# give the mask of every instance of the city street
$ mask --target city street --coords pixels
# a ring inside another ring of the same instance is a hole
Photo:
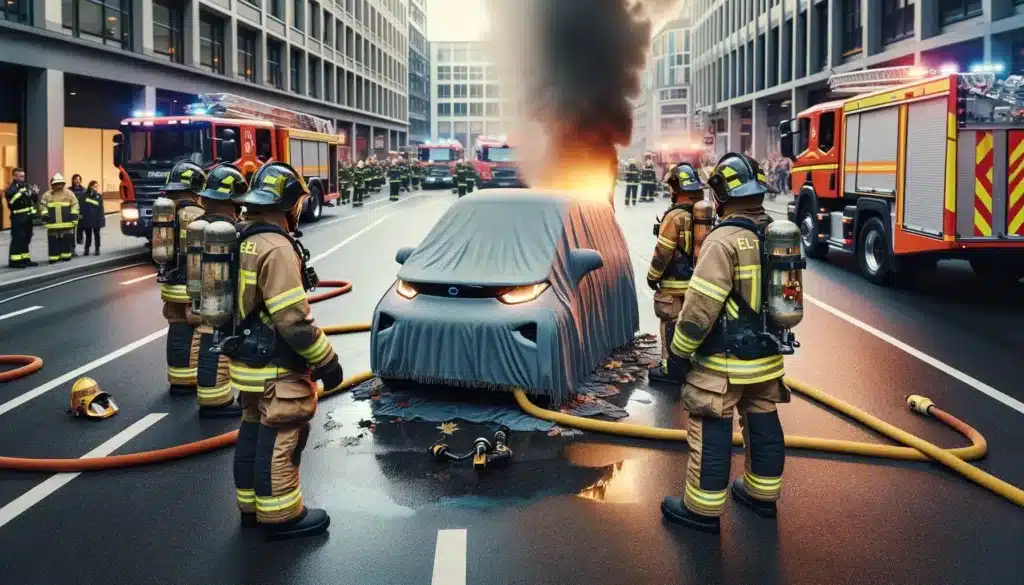
[[[168,464],[77,474],[0,472],[0,570],[7,584],[336,584],[605,585],[727,583],[814,585],[1017,583],[1023,571],[1024,511],[939,465],[789,451],[778,520],[767,520],[730,501],[719,538],[662,522],[661,498],[682,491],[687,454],[685,445],[625,439],[586,432],[576,438],[524,432],[510,436],[515,458],[509,467],[479,475],[466,464],[437,464],[425,451],[437,435],[436,422],[403,422],[385,415],[367,432],[359,423],[372,418],[371,403],[345,394],[322,401],[301,463],[306,505],[325,508],[333,517],[328,535],[279,543],[266,543],[256,529],[239,526],[229,448]],[[1009,292],[979,282],[965,263],[941,263],[938,271],[898,288],[877,288],[858,275],[853,258],[832,254],[827,261],[808,261],[804,322],[795,329],[802,348],[786,360],[787,373],[945,448],[967,444],[957,433],[906,408],[905,395],[923,394],[985,435],[990,454],[977,465],[1015,485],[1024,486],[1024,451],[1021,447],[1024,392],[1019,370],[1024,324],[1024,283]],[[0,385],[0,443],[3,456],[70,458],[130,453],[171,446],[230,431],[238,421],[197,420],[194,399],[171,397],[166,390],[165,328],[154,267],[144,264],[36,292],[31,285],[0,292],[0,354],[32,354],[45,360],[40,373]],[[320,325],[366,322],[396,275],[395,249],[418,243],[456,198],[445,190],[404,194],[397,204],[378,194],[361,209],[335,208],[303,232],[320,278],[352,281],[352,293],[313,306]],[[623,208],[622,187],[616,194],[617,216],[631,248],[643,333],[657,332],[651,297],[644,278],[656,239],[650,227],[668,206],[667,199]],[[786,433],[883,443],[887,440],[797,396],[780,411]],[[641,384],[626,384],[612,401],[631,413],[625,422],[683,428],[678,393]],[[72,382],[87,374],[118,401],[120,414],[100,422],[74,420],[65,412]],[[332,337],[347,376],[369,369],[369,333]],[[451,442],[469,446],[479,427],[467,425]],[[742,451],[734,450],[732,474],[743,473]]]

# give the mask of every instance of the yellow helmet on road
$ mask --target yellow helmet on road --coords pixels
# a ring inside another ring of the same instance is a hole
[[[88,418],[99,419],[108,418],[118,413],[119,409],[112,397],[101,390],[96,381],[87,377],[81,377],[73,385],[71,393],[71,403],[70,412],[75,416],[84,416]]]

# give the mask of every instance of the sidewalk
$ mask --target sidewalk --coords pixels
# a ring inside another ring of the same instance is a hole
[[[149,253],[145,239],[121,235],[118,214],[108,214],[106,220],[106,226],[100,230],[101,256],[83,256],[83,246],[76,245],[76,255],[70,262],[61,262],[52,265],[48,264],[47,236],[45,226],[35,226],[30,246],[31,258],[40,266],[23,269],[12,269],[7,266],[10,243],[10,231],[0,232],[0,290],[6,289],[36,281],[116,264],[134,257],[145,258]]]
[[[763,205],[766,211],[767,211],[771,214],[776,214],[786,219],[787,211],[787,204],[793,200],[793,196],[786,194],[779,194],[774,201],[770,199],[766,196]]]

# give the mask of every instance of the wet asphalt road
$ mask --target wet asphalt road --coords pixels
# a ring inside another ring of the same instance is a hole
[[[574,439],[522,433],[511,437],[517,459],[509,469],[479,476],[465,467],[436,465],[423,452],[436,436],[435,423],[397,423],[379,419],[373,433],[360,432],[357,421],[371,418],[369,404],[344,396],[323,401],[302,465],[307,504],[328,508],[333,520],[329,536],[273,545],[238,527],[230,475],[230,449],[160,466],[83,474],[49,494],[41,487],[50,475],[0,472],[0,574],[11,584],[258,583],[431,583],[434,567],[464,567],[468,584],[799,583],[1020,583],[1024,511],[951,473],[929,464],[877,461],[790,451],[779,520],[766,521],[730,503],[720,539],[663,525],[658,508],[662,496],[680,491],[685,470],[686,447],[585,434]],[[811,262],[805,289],[813,299],[797,332],[803,346],[787,363],[788,372],[944,447],[964,444],[957,434],[906,409],[904,394],[922,393],[987,436],[990,451],[981,468],[1024,486],[1023,413],[981,392],[989,387],[1019,402],[1024,396],[1017,370],[1024,339],[1024,291],[994,291],[978,283],[968,269],[952,264],[904,289],[878,289],[857,276],[850,257]],[[42,355],[45,369],[34,376],[0,386],[0,442],[4,456],[80,457],[151,413],[168,413],[117,450],[116,454],[165,447],[233,429],[233,422],[197,421],[190,399],[172,399],[165,393],[161,307],[152,268],[137,266],[0,305],[0,316],[31,307],[40,308],[0,321],[0,352]],[[319,323],[365,322],[396,273],[395,249],[418,242],[454,198],[439,190],[392,205],[377,197],[354,218],[346,206],[307,231],[303,242],[316,258],[320,276],[354,281],[353,293],[314,306]],[[634,256],[643,331],[657,330],[643,276],[654,241],[650,224],[666,205],[660,201],[622,209],[617,211]],[[88,373],[116,397],[123,411],[100,424],[68,420],[63,412],[72,376],[61,377],[96,360]],[[788,433],[881,442],[874,434],[799,398],[781,410]],[[627,386],[615,400],[631,412],[630,421],[668,426],[682,421],[673,391]],[[368,368],[368,333],[333,338],[348,374]],[[839,312],[938,360],[935,368],[834,313]],[[437,546],[439,530],[465,530],[466,547]],[[469,445],[479,429],[471,426],[456,434],[452,442]],[[111,360],[110,354],[149,336],[150,340]],[[33,489],[44,496],[34,504],[19,497]],[[328,412],[341,426],[325,429]],[[732,471],[742,470],[742,457],[735,456]]]

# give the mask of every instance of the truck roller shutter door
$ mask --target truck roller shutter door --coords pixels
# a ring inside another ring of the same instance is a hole
[[[894,196],[896,189],[896,169],[898,134],[898,107],[884,107],[879,109],[860,113],[860,134],[856,180],[856,191],[863,193]]]
[[[942,235],[945,191],[946,137],[946,119],[948,108],[945,98],[909,103],[907,117],[907,146],[904,195],[903,224],[905,229],[936,235]]]
[[[854,171],[857,165],[860,141],[860,122],[861,118],[860,114],[855,113],[846,115],[845,120],[846,125],[845,134],[845,159],[843,162],[845,171],[845,179],[843,187],[845,192],[853,192],[856,188],[856,174]]]

